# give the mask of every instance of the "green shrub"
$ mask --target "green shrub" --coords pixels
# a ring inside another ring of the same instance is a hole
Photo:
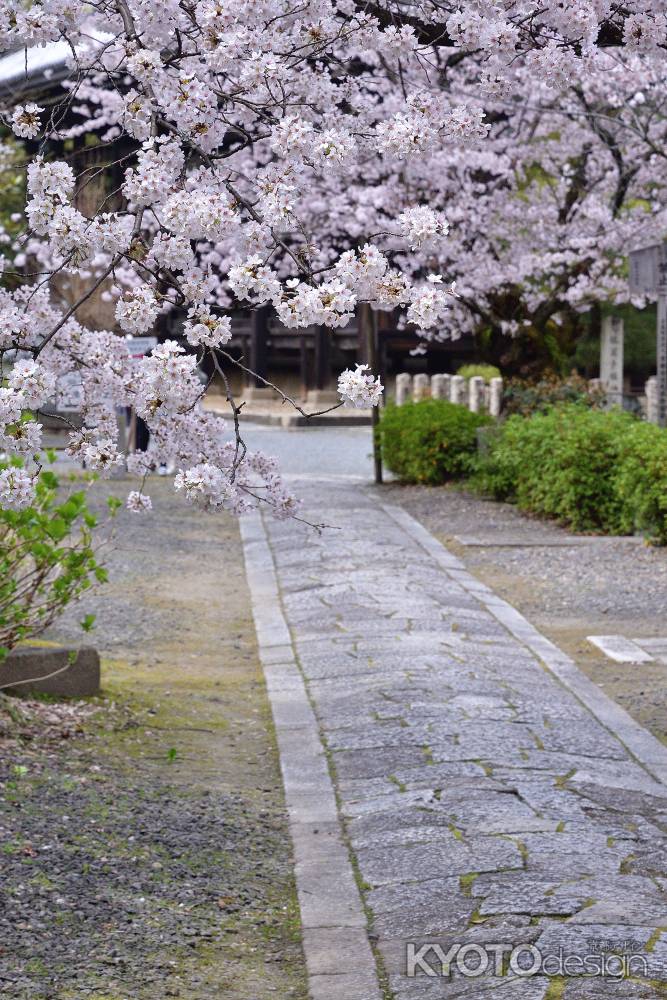
[[[537,412],[545,412],[551,407],[562,404],[576,403],[593,408],[602,406],[605,397],[603,391],[589,392],[588,381],[575,374],[564,379],[554,375],[546,376],[537,381],[533,381],[516,378],[505,383],[503,391],[503,413],[508,416],[516,413],[527,416]]]
[[[66,496],[61,495],[59,479],[50,471],[44,470],[39,473],[34,504],[21,510],[0,509],[0,663],[17,643],[41,633],[74,600],[93,584],[106,579],[106,572],[97,560],[93,545],[93,532],[98,521],[88,510],[85,491],[77,490]],[[92,618],[88,615],[81,624],[86,630],[92,626]],[[0,470],[7,468],[7,463],[0,463]]]
[[[485,381],[488,384],[492,378],[500,377],[501,373],[497,367],[489,364],[466,364],[458,369],[457,374],[467,379],[478,376],[481,376]]]
[[[476,433],[478,428],[489,423],[489,418],[484,415],[472,413],[462,406],[437,399],[428,399],[415,403],[407,403],[401,407],[387,406],[382,414],[378,430],[383,459],[388,468],[406,482],[436,484],[467,475],[473,470],[476,457]]]
[[[622,532],[622,502],[615,487],[615,476],[621,437],[633,418],[621,411],[605,412],[571,404],[526,418],[516,415],[506,421],[495,441],[491,442],[488,457],[482,461],[479,478],[486,489],[496,497],[515,501],[521,509],[558,519],[578,531],[597,531]]]
[[[615,488],[623,506],[622,528],[625,534],[637,531],[645,532],[650,539],[659,544],[667,544],[667,431],[653,424],[636,421],[629,425],[620,442],[619,456],[614,478]]]
[[[516,502],[521,509],[556,519],[578,531],[598,531],[610,534],[622,534],[640,530],[656,541],[667,544],[667,432],[653,425],[642,423],[621,410],[603,411],[570,404],[528,417],[511,416],[490,440],[487,454],[480,457],[475,485],[496,498]]]

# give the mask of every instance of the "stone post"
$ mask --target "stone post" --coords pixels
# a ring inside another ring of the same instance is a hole
[[[658,381],[657,376],[652,376],[647,381],[645,385],[646,405],[646,418],[650,423],[659,424],[659,414]]]
[[[450,401],[453,403],[460,404],[464,402],[464,397],[466,386],[466,380],[461,376],[456,375],[451,377],[450,388]]]
[[[398,407],[405,404],[410,397],[412,379],[409,373],[401,373],[396,376],[395,397],[395,402]]]
[[[502,408],[503,386],[503,379],[500,377],[495,377],[490,380],[490,390],[489,411],[490,415],[496,418],[500,416]]]
[[[657,305],[657,337],[656,350],[657,356],[656,397],[657,423],[663,427],[667,426],[667,240],[661,244],[658,262]]]
[[[434,374],[431,379],[431,395],[433,398],[449,400],[450,396],[450,389],[451,377],[446,374]]]
[[[417,402],[428,397],[430,393],[430,377],[426,374],[418,374],[414,376],[413,383],[413,398],[414,402]]]
[[[469,410],[476,413],[481,411],[483,406],[484,392],[485,385],[484,380],[481,376],[473,376],[469,381],[469,391],[468,402]]]
[[[600,380],[606,395],[606,402],[608,407],[623,405],[624,334],[623,318],[617,316],[604,317],[602,325],[601,338],[600,371]]]

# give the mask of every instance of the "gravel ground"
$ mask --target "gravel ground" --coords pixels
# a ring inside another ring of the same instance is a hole
[[[91,638],[103,656],[103,697],[78,706],[46,706],[48,724],[41,725],[16,698],[0,716],[0,995],[23,1000],[67,1000],[92,996],[98,1000],[156,1000],[171,996],[195,1000],[262,1000],[274,996],[304,1000],[306,991],[288,835],[271,723],[255,646],[237,524],[231,517],[201,515],[173,497],[170,481],[156,479],[148,484],[157,511],[143,518],[121,513],[107,561],[111,582],[68,613],[48,639],[82,641],[77,623],[87,611],[99,615]],[[95,489],[122,494],[126,484],[115,482]]]
[[[585,639],[588,634],[619,634],[631,637],[667,637],[667,548],[648,547],[638,540],[588,536],[586,541],[553,524],[528,517],[510,505],[493,502],[451,487],[435,488],[390,484],[382,490],[384,500],[401,504],[456,553],[476,575],[517,607],[532,623],[565,649],[588,675],[658,737],[667,742],[667,664],[619,664],[609,660]],[[477,536],[494,544],[477,547],[459,544],[455,536]],[[503,537],[517,544],[502,545]]]

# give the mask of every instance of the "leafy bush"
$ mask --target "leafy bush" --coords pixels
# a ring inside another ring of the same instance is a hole
[[[653,424],[635,421],[629,425],[620,442],[619,456],[614,478],[615,488],[622,504],[622,530],[626,533],[641,531],[658,544],[667,544],[667,431]]]
[[[462,406],[437,399],[429,399],[414,403],[407,403],[401,407],[389,406],[383,411],[378,430],[383,459],[388,468],[405,481],[432,484],[437,484],[471,473],[475,462],[477,429],[489,423],[489,418],[484,415],[472,413]]]
[[[492,378],[500,377],[501,373],[497,367],[489,364],[466,364],[458,369],[457,374],[467,379],[478,376],[481,376],[488,385]]]
[[[578,531],[599,531],[611,534],[621,534],[641,530],[657,541],[667,543],[667,432],[653,425],[641,423],[622,410],[602,411],[571,404],[529,417],[511,416],[490,440],[487,454],[480,457],[475,483],[496,498],[516,502],[521,509],[557,519]]]
[[[98,563],[93,546],[93,532],[98,520],[88,510],[85,491],[78,490],[64,497],[59,493],[59,479],[52,471],[42,470],[38,478],[35,501],[31,506],[18,510],[0,509],[0,662],[19,641],[39,634],[54,621],[69,603],[78,597],[95,582],[106,580],[106,570]],[[91,628],[93,619],[88,615],[81,623],[85,629]],[[0,470],[7,468],[7,463],[0,463]]]
[[[537,381],[532,381],[515,378],[505,383],[503,393],[503,411],[505,415],[519,414],[528,416],[536,412],[543,412],[556,405],[571,403],[577,403],[591,408],[600,407],[606,398],[602,391],[590,392],[587,381],[575,373],[564,379],[554,375],[548,375]]]

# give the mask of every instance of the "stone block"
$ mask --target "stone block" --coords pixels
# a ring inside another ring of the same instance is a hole
[[[480,376],[474,376],[469,381],[469,388],[468,407],[471,412],[479,412],[483,409],[484,403],[484,392],[485,386],[484,379]]]
[[[491,378],[489,389],[489,414],[494,417],[499,417],[502,409],[503,385],[503,379],[500,377]]]
[[[434,374],[431,379],[431,395],[433,398],[449,400],[450,396],[450,390],[451,376],[447,374]]]
[[[57,697],[88,697],[98,694],[100,689],[100,659],[97,651],[91,647],[83,647],[77,650],[64,647],[53,648],[47,647],[26,647],[15,648],[0,665],[0,686],[16,693],[27,695],[34,693],[48,694]]]
[[[426,374],[421,373],[414,376],[413,383],[413,398],[415,402],[417,402],[430,396],[430,377]]]
[[[396,376],[395,399],[396,405],[400,406],[407,402],[411,395],[412,377],[407,373],[401,373]]]
[[[450,400],[452,403],[461,404],[465,402],[466,386],[466,380],[462,376],[456,375],[451,377],[450,388]]]

